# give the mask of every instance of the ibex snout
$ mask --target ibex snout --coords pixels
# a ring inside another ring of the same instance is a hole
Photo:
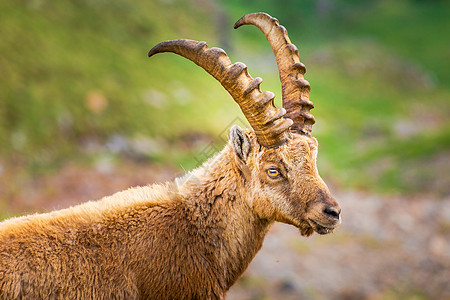
[[[341,209],[338,207],[326,207],[323,209],[323,213],[327,216],[337,220],[340,220],[340,215]]]
[[[341,210],[338,203],[332,196],[328,194],[327,196],[323,196],[323,209],[322,211],[325,216],[331,219],[335,220],[340,221],[340,218]]]
[[[310,224],[317,233],[322,234],[326,234],[332,232],[341,222],[341,210],[337,202],[333,197],[329,196],[322,196],[322,201],[319,202],[317,209],[313,209],[311,218],[309,218]],[[316,213],[313,212],[316,211]]]

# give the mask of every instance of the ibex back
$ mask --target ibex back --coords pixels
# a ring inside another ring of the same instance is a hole
[[[286,31],[275,19],[264,13],[245,15],[235,25],[253,24],[261,29],[271,44],[278,65],[283,95],[283,108],[276,108],[273,103],[274,93],[260,91],[261,78],[251,78],[243,63],[232,64],[223,50],[216,48],[208,49],[205,43],[188,40],[167,41],[157,45],[150,51],[149,56],[162,52],[173,52],[192,60],[217,79],[238,103],[253,129],[245,130],[235,125],[231,130],[229,142],[222,151],[199,168],[170,183],[129,189],[97,201],[54,212],[15,218],[0,223],[0,299],[222,299],[230,287],[245,270],[259,249],[270,226],[276,221],[292,224],[305,236],[332,232],[340,222],[340,209],[316,169],[317,141],[310,134],[315,119],[309,112],[313,105],[309,98],[310,85],[303,77],[306,68],[299,60],[297,48],[290,42]]]

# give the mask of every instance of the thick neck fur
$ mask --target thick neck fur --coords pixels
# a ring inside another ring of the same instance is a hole
[[[166,274],[168,278],[162,278],[164,283],[170,285],[174,278],[178,278],[173,282],[174,298],[180,297],[180,291],[186,290],[186,294],[181,298],[223,298],[226,292],[245,270],[262,245],[264,237],[271,223],[256,216],[249,204],[251,195],[246,194],[245,182],[235,165],[233,152],[228,145],[224,150],[208,161],[201,167],[176,180],[173,193],[177,194],[172,202],[151,209],[147,212],[152,221],[146,233],[159,232],[158,240],[164,240],[167,251],[158,253],[163,254],[159,257],[148,257],[149,250],[142,252],[142,259],[148,262],[147,274],[155,273],[155,262],[162,262],[157,268]],[[151,287],[152,291],[146,296],[153,297],[159,283],[142,274],[143,285]],[[170,223],[164,221],[158,222],[165,214],[170,215]],[[192,295],[195,290],[208,293],[204,294]],[[171,266],[181,266],[181,269],[171,269]],[[167,294],[162,286],[160,292]],[[167,226],[171,223],[173,227]]]
[[[222,235],[217,237],[221,245],[219,256],[223,264],[224,270],[227,274],[227,282],[228,288],[246,268],[257,252],[261,248],[264,237],[271,222],[258,218],[251,206],[252,195],[248,193],[245,180],[235,164],[235,155],[228,145],[224,150],[212,158],[191,175],[195,176],[200,173],[198,179],[192,179],[194,186],[188,187],[189,191],[185,193],[188,200],[190,208],[195,216],[201,216],[206,228],[216,227],[216,230],[222,230]],[[211,232],[213,236],[217,232]]]

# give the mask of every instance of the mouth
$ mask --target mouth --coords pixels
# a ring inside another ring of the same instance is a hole
[[[341,222],[337,222],[336,224],[331,225],[322,223],[316,220],[310,219],[309,219],[311,226],[314,230],[316,232],[319,234],[323,235],[328,234],[333,232],[335,228],[337,228],[340,223]]]

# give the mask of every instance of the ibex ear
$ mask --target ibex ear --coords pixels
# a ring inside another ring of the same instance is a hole
[[[235,125],[231,128],[230,133],[230,139],[233,150],[239,160],[240,160],[245,164],[246,161],[248,157],[250,150],[250,142],[249,138],[243,129],[237,125]]]
[[[235,155],[235,161],[237,166],[243,177],[247,181],[251,179],[251,173],[250,169],[247,165],[247,159],[249,155],[251,147],[250,139],[243,129],[236,125],[234,125],[230,131],[230,139],[232,148]]]

